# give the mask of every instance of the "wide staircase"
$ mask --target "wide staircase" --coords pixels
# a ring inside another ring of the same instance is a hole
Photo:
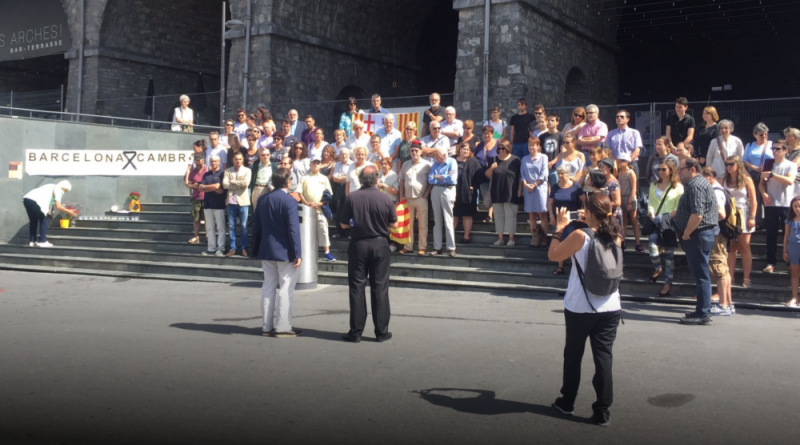
[[[192,235],[189,199],[185,196],[166,196],[161,203],[143,203],[137,220],[79,220],[76,227],[65,229],[51,227],[48,238],[56,246],[52,248],[31,248],[25,243],[0,244],[0,269],[109,276],[124,278],[146,278],[197,281],[226,282],[261,281],[263,277],[259,262],[242,257],[224,258],[200,255],[205,248],[205,232],[199,245],[187,244]],[[472,235],[472,244],[457,244],[457,257],[392,254],[390,286],[404,288],[494,292],[500,295],[563,295],[567,286],[570,268],[568,261],[565,274],[553,276],[556,265],[548,260],[546,248],[531,248],[526,214],[519,213],[515,247],[493,246],[496,237],[493,224],[480,223],[487,214],[478,212]],[[676,269],[671,298],[663,299],[654,297],[663,285],[663,275],[657,284],[648,283],[653,268],[647,254],[634,252],[634,239],[629,231],[625,256],[625,275],[620,289],[626,300],[690,303],[695,292],[694,280],[688,272],[683,251],[676,252]],[[742,288],[741,262],[738,263],[732,297],[737,306],[779,307],[791,298],[790,281],[785,265],[781,263],[774,274],[763,273],[766,246],[764,232],[756,232],[752,238],[753,264],[752,287]],[[337,262],[318,261],[319,283],[347,285],[347,239],[332,239],[332,250]],[[428,233],[428,252],[432,250],[432,234]],[[459,227],[456,234],[457,241],[463,235]]]

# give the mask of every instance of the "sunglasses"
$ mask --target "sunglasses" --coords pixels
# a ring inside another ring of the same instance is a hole
[[[619,115],[615,117],[618,119],[624,119],[628,117],[623,115]]]
[[[735,166],[738,164],[734,163],[725,163],[726,168],[727,167]]]
[[[232,127],[235,125],[231,124],[225,124],[226,127]]]
[[[577,114],[577,113],[572,116],[576,117],[580,117],[582,118],[586,116],[582,114]]]
[[[669,168],[658,168],[657,171],[662,172],[670,171],[669,170]]]
[[[503,150],[501,151],[509,151],[504,147],[498,147],[497,150],[499,151]]]

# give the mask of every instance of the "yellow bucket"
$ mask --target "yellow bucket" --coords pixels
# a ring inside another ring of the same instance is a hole
[[[70,226],[70,220],[68,219],[61,219],[60,222],[60,228],[65,229],[69,228]]]

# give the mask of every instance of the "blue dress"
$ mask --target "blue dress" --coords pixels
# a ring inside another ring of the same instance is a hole
[[[786,246],[789,258],[789,265],[800,265],[800,223],[793,220],[790,220],[785,222],[789,229],[788,241]]]
[[[529,155],[523,158],[521,164],[521,179],[530,184],[538,181],[542,181],[541,185],[537,186],[532,192],[523,187],[524,207],[524,212],[529,213],[547,213],[548,189],[548,177],[549,173],[548,164],[548,159],[546,155],[539,153],[534,159]]]

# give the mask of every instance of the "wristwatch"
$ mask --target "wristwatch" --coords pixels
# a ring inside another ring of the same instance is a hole
[[[768,178],[773,178],[773,172],[770,172],[768,176]]]

